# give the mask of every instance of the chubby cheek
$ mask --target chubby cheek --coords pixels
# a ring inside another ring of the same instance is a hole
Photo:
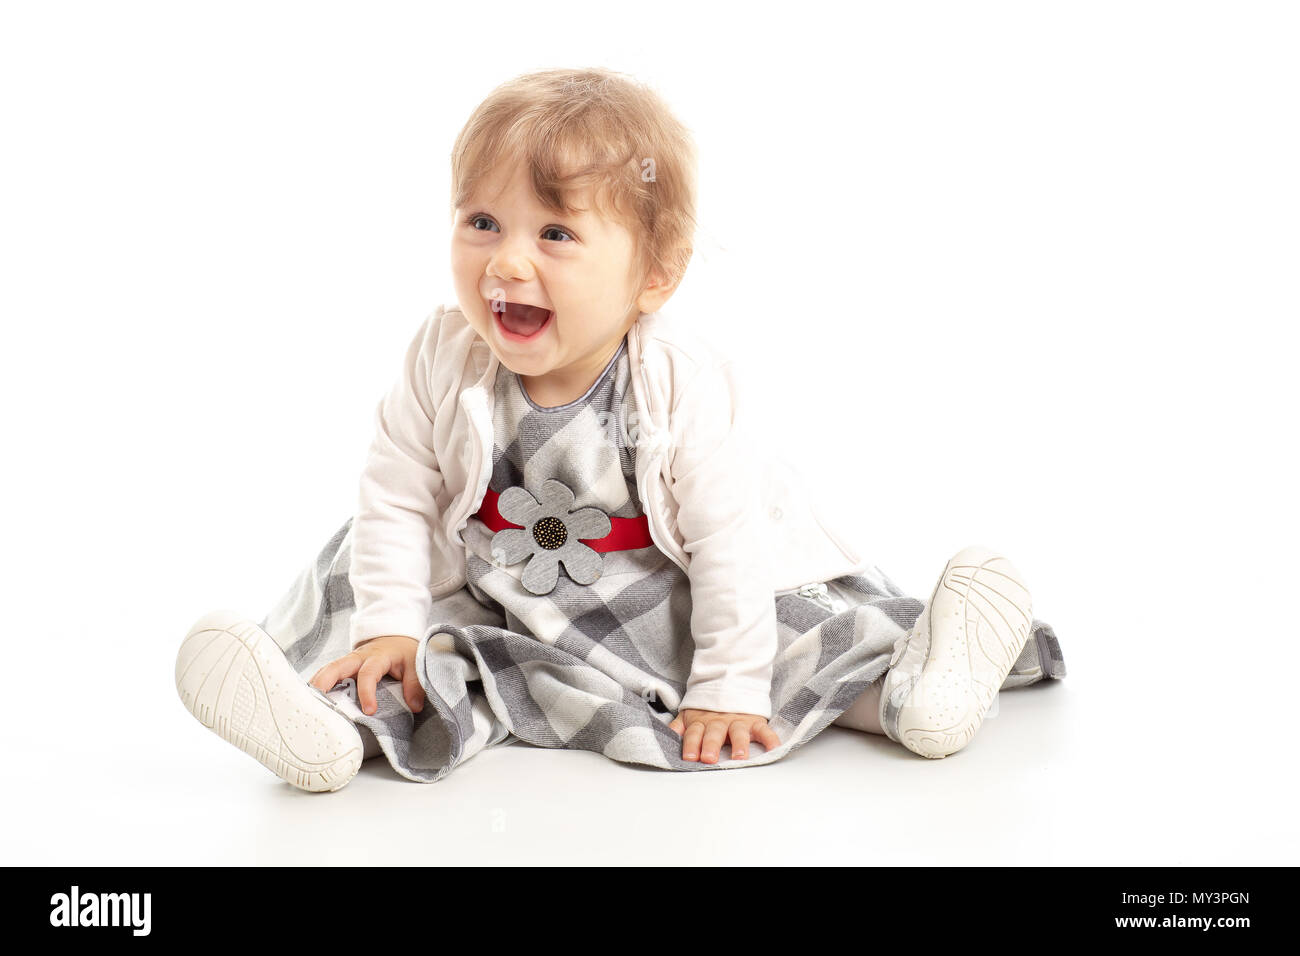
[[[452,273],[455,290],[463,299],[478,298],[479,280],[475,274],[468,272],[463,268],[457,268],[454,262]]]
[[[481,257],[474,254],[473,250],[467,249],[461,244],[453,241],[451,248],[450,263],[453,279],[458,295],[465,297],[478,295],[479,280],[483,273],[483,266],[480,261]]]

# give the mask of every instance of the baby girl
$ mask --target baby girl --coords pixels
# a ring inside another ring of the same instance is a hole
[[[399,378],[378,406],[356,510],[260,624],[223,610],[202,616],[182,643],[176,666],[177,691],[194,716],[298,788],[335,791],[353,778],[365,758],[382,753],[405,778],[431,783],[485,747],[511,742],[600,752],[615,760],[682,771],[772,763],[832,724],[883,735],[926,758],[950,756],[973,739],[999,690],[1065,675],[1052,628],[1033,618],[1027,586],[1009,560],[981,547],[966,548],[949,561],[927,603],[909,597],[826,525],[789,468],[751,441],[733,367],[701,334],[702,318],[664,311],[691,260],[695,218],[696,153],[689,133],[651,89],[606,70],[547,70],[503,83],[472,114],[453,147],[451,260],[457,303],[438,307],[410,341]]]

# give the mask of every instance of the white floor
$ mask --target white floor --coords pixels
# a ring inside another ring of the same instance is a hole
[[[481,753],[435,785],[413,784],[396,775],[381,756],[366,762],[352,784],[332,795],[297,791],[192,719],[168,687],[163,660],[154,661],[149,685],[120,675],[73,702],[48,701],[7,745],[12,769],[3,851],[6,863],[51,865],[248,864],[814,863],[819,864],[1293,864],[1297,847],[1293,793],[1271,777],[1282,756],[1261,738],[1208,720],[1213,708],[1191,711],[1176,733],[1154,729],[1168,708],[1187,705],[1158,695],[1115,706],[1138,683],[1102,678],[1078,634],[1068,678],[1004,693],[974,742],[950,759],[929,762],[880,737],[832,727],[777,764],[744,770],[676,773],[620,765],[594,753],[548,750],[518,743]]]

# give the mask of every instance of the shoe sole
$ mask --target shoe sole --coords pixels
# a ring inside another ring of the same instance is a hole
[[[949,562],[909,642],[887,675],[881,721],[888,735],[921,756],[934,759],[945,757],[963,748],[974,736],[1029,635],[1032,619],[1032,604],[1028,589],[1010,561],[985,548],[966,548]]]
[[[280,649],[261,627],[230,611],[216,611],[199,618],[185,638],[176,658],[175,681],[180,699],[199,722],[251,756],[291,785],[311,792],[337,791],[357,774],[364,756],[361,738],[350,720],[332,709],[326,698],[295,673]]]

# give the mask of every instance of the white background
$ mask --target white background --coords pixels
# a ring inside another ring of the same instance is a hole
[[[581,4],[225,3],[11,3],[0,6],[0,300],[3,321],[6,679],[3,860],[14,863],[412,862],[1295,863],[1296,481],[1295,375],[1300,249],[1300,17],[1285,3]],[[373,413],[416,327],[438,303],[455,301],[447,263],[449,151],[470,110],[501,80],[535,68],[591,65],[625,71],[657,88],[696,135],[701,150],[701,232],[690,274],[671,304],[743,362],[755,422],[802,470],[882,569],[923,597],[952,551],[980,541],[1013,557],[1063,643],[1067,679],[1006,694],[970,747],[945,761],[924,761],[887,740],[833,727],[779,763],[747,772],[673,774],[625,767],[596,754],[513,746],[481,754],[432,787],[407,783],[378,759],[337,795],[302,794],[199,725],[172,688],[174,652],[193,619],[217,606],[260,617],[351,512]]]

